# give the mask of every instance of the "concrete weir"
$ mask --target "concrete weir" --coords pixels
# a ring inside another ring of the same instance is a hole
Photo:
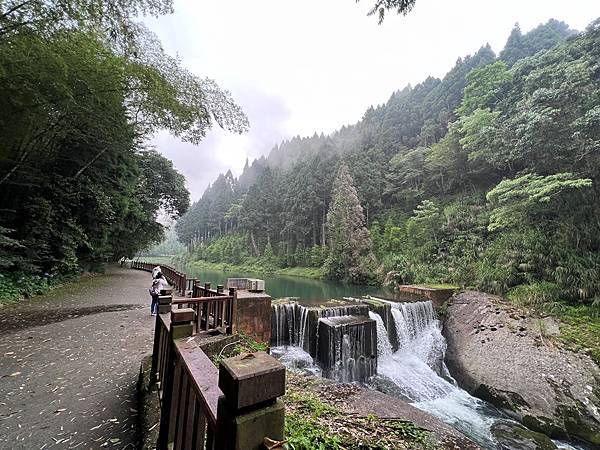
[[[318,338],[317,361],[322,370],[325,377],[343,382],[365,381],[377,373],[377,336],[376,321],[365,316],[338,316],[318,319]]]
[[[319,319],[323,318],[341,316],[368,316],[368,306],[363,304],[339,304],[316,306],[299,305],[297,301],[271,302],[271,327],[272,331],[271,342],[273,346],[291,345],[298,346],[315,358],[317,354],[317,336]]]

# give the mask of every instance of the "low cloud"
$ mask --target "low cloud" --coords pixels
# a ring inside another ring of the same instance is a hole
[[[230,133],[215,126],[202,141],[199,145],[194,145],[175,138],[165,132],[157,134],[152,141],[152,145],[165,156],[173,161],[174,165],[186,178],[188,187],[193,201],[198,200],[208,185],[213,182],[219,174],[231,169],[235,176],[240,175],[247,157],[252,160],[268,153],[275,144],[288,137],[285,126],[290,114],[286,106],[282,100],[249,87],[240,87],[231,90],[235,100],[243,109],[250,121],[250,131],[241,135]]]

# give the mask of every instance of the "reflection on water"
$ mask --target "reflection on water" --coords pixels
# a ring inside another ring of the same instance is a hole
[[[395,298],[392,290],[374,286],[363,286],[325,280],[318,280],[309,278],[268,274],[260,274],[247,272],[211,270],[190,266],[180,268],[187,276],[199,279],[202,283],[211,282],[213,286],[217,284],[226,284],[227,278],[245,277],[252,278],[259,278],[265,280],[266,291],[272,298],[297,297],[301,299],[303,304],[326,299],[340,299],[344,297],[359,297],[365,295],[376,295],[391,298]]]

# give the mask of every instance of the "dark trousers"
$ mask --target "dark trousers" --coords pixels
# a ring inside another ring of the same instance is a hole
[[[158,309],[159,299],[159,295],[157,294],[152,294],[151,313],[157,313]]]

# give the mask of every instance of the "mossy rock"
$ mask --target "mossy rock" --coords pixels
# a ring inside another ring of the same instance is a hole
[[[586,410],[582,407],[578,408],[574,407],[560,406],[559,410],[567,432],[570,436],[574,436],[595,445],[600,445],[600,434],[598,426],[598,422],[586,414]]]
[[[541,433],[530,430],[516,423],[502,421],[494,424],[490,430],[497,444],[499,450],[556,450],[557,446],[552,441],[549,437]]]

